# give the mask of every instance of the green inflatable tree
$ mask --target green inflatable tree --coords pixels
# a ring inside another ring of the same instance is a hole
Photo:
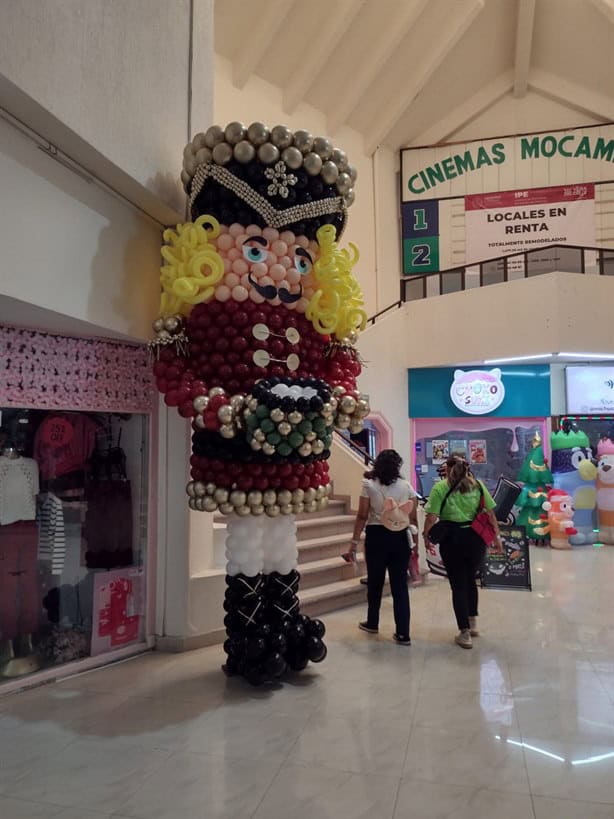
[[[517,523],[526,528],[527,537],[536,540],[542,540],[546,537],[541,530],[546,523],[546,515],[541,506],[547,499],[548,486],[552,484],[552,474],[545,460],[541,438],[537,430],[531,443],[532,448],[528,454],[519,473],[518,478],[524,485],[516,504],[521,508]]]

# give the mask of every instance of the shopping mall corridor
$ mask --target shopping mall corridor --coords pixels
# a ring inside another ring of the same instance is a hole
[[[452,645],[453,628],[447,584],[436,578],[412,592],[412,647],[392,644],[391,601],[386,600],[380,636],[370,637],[355,628],[363,609],[349,609],[327,617],[329,658],[276,690],[254,689],[238,679],[226,680],[220,672],[221,646],[181,655],[153,654],[64,682],[0,700],[0,816],[4,819],[138,817],[153,819],[279,818],[462,819],[604,819],[614,817],[614,635],[612,609],[614,550],[606,547],[568,552],[533,550],[533,592],[488,590],[482,594],[482,635],[471,652]]]

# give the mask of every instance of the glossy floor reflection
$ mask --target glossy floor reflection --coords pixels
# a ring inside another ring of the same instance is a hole
[[[219,647],[178,656],[154,654],[51,686],[0,700],[0,816],[4,819],[100,819],[111,816],[138,819],[287,819],[359,819],[440,819],[529,819],[614,819],[614,547],[561,553],[536,549],[533,553],[534,592],[487,591],[482,594],[480,626],[484,632],[470,652],[452,645],[454,631],[447,584],[435,578],[412,593],[412,648],[392,643],[391,601],[386,601],[379,637],[366,635],[355,628],[363,609],[347,610],[327,617],[329,658],[276,690],[253,689],[237,680],[227,681],[219,671],[222,655]]]

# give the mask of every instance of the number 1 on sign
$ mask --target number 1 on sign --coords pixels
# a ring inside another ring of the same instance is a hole
[[[414,210],[414,222],[413,229],[416,231],[422,231],[428,229],[428,224],[425,217],[425,208],[418,208]]]

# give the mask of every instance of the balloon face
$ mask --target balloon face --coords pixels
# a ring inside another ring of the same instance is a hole
[[[315,280],[312,274],[314,264],[319,256],[319,246],[316,242],[288,231],[280,232],[272,228],[261,228],[255,225],[245,226],[234,224],[230,226],[221,226],[221,234],[213,241],[224,265],[224,276],[216,286],[214,297],[217,301],[226,302],[230,300],[245,302],[249,299],[256,304],[268,303],[278,307],[282,305],[288,310],[304,313],[315,291]]]

